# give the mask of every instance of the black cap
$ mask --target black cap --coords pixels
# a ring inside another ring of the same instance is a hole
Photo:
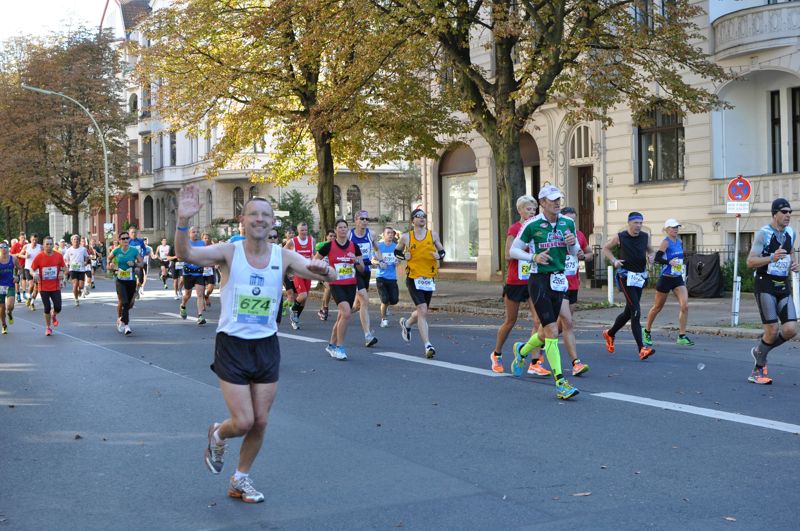
[[[576,212],[575,208],[569,206],[561,209],[560,212],[563,214],[568,214],[572,213],[576,214]]]
[[[791,206],[787,199],[783,198],[777,198],[772,202],[771,211],[773,216],[779,211],[784,208],[791,208]]]

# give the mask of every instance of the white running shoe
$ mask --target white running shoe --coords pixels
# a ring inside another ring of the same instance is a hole
[[[388,319],[382,319],[380,325],[381,328],[386,328],[389,326],[389,322]]]
[[[124,329],[124,326],[120,318],[118,318],[117,321],[117,329],[119,333],[123,333]]]
[[[132,331],[128,325],[126,325],[123,331],[125,336],[133,334],[132,333]]]

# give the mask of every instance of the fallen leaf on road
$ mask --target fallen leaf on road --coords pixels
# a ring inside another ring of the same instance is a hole
[[[381,427],[382,425],[381,423],[377,423],[376,425],[377,427]]]
[[[609,468],[605,465],[601,465],[600,468],[602,469],[606,469]]]
[[[75,440],[79,440],[84,438],[80,435],[80,434],[76,434],[74,437]]]
[[[729,516],[725,516],[724,519],[724,520],[732,522],[735,522],[737,518]]]
[[[572,494],[573,497],[582,497],[589,496],[593,493],[586,491],[588,492],[581,492]]]
[[[11,404],[7,406],[10,408],[15,408],[15,405]]]
[[[208,506],[208,507],[212,507],[216,506],[216,502],[211,502]]]

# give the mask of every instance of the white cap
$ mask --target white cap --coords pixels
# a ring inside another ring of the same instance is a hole
[[[541,199],[545,198],[549,200],[554,200],[564,197],[560,190],[556,186],[548,185],[541,188],[538,194],[538,198]]]
[[[664,224],[664,228],[671,228],[679,227],[683,226],[677,220],[673,218],[670,218],[666,220]]]

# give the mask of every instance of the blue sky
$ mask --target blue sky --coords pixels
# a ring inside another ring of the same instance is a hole
[[[0,19],[0,40],[5,40],[13,36],[23,34],[44,35],[52,31],[57,31],[65,25],[77,26],[82,23],[90,27],[97,27],[101,19],[106,0],[3,0],[3,15]],[[115,0],[110,0],[113,5]]]

